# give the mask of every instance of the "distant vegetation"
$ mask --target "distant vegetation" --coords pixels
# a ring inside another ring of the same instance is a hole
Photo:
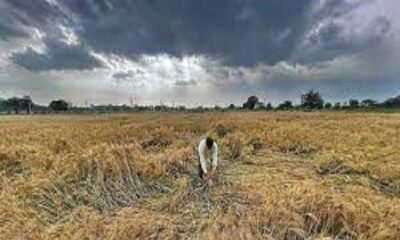
[[[324,101],[321,96],[319,92],[312,90],[309,91],[301,96],[301,107],[305,109],[322,109],[324,105]]]
[[[300,104],[296,105],[291,101],[287,100],[274,106],[270,103],[261,102],[257,96],[251,96],[240,107],[233,104],[223,107],[217,105],[213,107],[198,106],[193,108],[189,108],[185,106],[151,105],[144,106],[140,105],[135,105],[131,106],[125,105],[92,105],[84,107],[74,106],[71,102],[61,99],[51,101],[48,106],[37,104],[33,102],[30,96],[16,97],[5,99],[0,98],[0,113],[7,114],[28,114],[32,113],[37,114],[60,113],[106,113],[154,111],[161,112],[184,112],[227,111],[245,110],[260,111],[350,111],[373,112],[396,112],[400,111],[400,95],[396,97],[390,98],[382,102],[371,99],[357,100],[359,99],[350,99],[347,101],[331,103],[324,100],[322,96],[318,91],[311,89],[300,96],[299,100]]]
[[[55,100],[50,103],[49,108],[51,111],[60,112],[64,112],[68,111],[70,107],[71,107],[69,103],[63,100]]]

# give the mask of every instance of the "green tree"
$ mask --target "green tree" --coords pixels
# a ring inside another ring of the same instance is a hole
[[[371,107],[378,106],[378,102],[372,99],[366,99],[362,101],[361,104],[362,107]]]
[[[230,104],[228,107],[229,110],[235,110],[235,108],[236,108],[234,104]]]
[[[21,99],[17,97],[11,97],[13,98],[9,98],[6,103],[7,108],[11,109],[16,113],[14,114],[18,114],[21,109],[22,109],[23,105]]]
[[[293,105],[291,101],[285,101],[279,105],[278,108],[278,109],[283,110],[289,110],[293,108]]]
[[[301,106],[302,108],[311,109],[321,109],[323,106],[324,102],[319,92],[312,89],[310,90],[301,96]]]
[[[338,109],[336,110],[341,109],[342,106],[340,102],[336,102],[334,105],[334,109]]]
[[[51,101],[49,107],[52,111],[59,112],[65,112],[69,110],[69,104],[65,100],[59,99],[61,100],[55,100]]]
[[[326,103],[324,107],[324,108],[329,110],[330,109],[332,108],[332,104],[330,103]]]
[[[398,97],[391,98],[386,100],[383,104],[384,108],[385,107],[395,108],[400,107],[400,96],[396,96]]]
[[[250,96],[247,101],[243,104],[243,108],[247,109],[254,110],[256,106],[259,102],[259,101],[258,97],[254,96]]]
[[[352,108],[358,108],[360,105],[359,101],[355,99],[350,99],[349,102],[349,107]]]

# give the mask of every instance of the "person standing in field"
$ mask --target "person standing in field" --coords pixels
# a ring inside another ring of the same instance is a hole
[[[212,138],[208,137],[206,138],[201,140],[198,147],[198,173],[201,180],[206,181],[210,181],[217,167],[218,163],[218,148],[217,144]],[[211,170],[209,174],[206,164],[210,162],[210,158],[212,158],[211,166]]]

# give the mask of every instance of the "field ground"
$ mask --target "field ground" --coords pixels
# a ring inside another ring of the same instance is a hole
[[[0,239],[400,239],[400,115],[356,113],[224,113],[190,114],[155,113],[151,114],[109,115],[0,117]],[[196,177],[195,147],[202,136],[212,135],[219,143],[221,163],[212,185],[207,187],[200,186]]]

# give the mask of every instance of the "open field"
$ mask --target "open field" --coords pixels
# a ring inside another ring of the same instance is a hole
[[[6,239],[384,239],[400,239],[400,115],[328,113],[241,113],[176,114],[168,113],[86,116],[0,116],[0,239]],[[221,161],[214,183],[211,187],[199,187],[196,172],[195,148],[201,136],[212,135],[219,144]]]

